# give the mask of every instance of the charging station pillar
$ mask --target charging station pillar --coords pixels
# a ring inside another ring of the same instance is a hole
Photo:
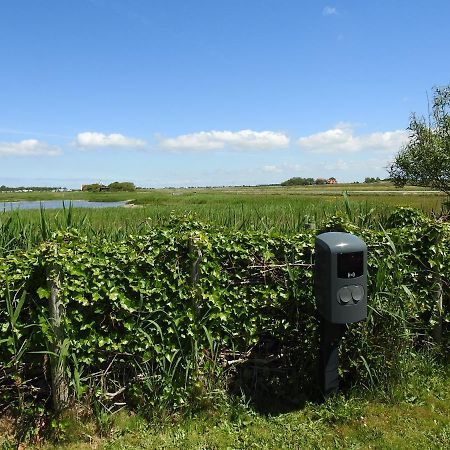
[[[349,233],[335,232],[328,232],[316,236],[315,247],[315,260],[314,285],[317,309],[320,317],[320,335],[319,376],[321,390],[325,398],[337,392],[339,388],[338,361],[340,343],[346,329],[347,324],[367,319],[367,245],[359,238]]]

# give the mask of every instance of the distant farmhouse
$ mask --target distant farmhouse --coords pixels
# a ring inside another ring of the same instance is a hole
[[[336,178],[332,177],[331,177],[327,179],[326,183],[329,184],[336,184],[337,182]]]

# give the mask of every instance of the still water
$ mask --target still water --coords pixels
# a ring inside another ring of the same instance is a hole
[[[40,209],[41,205],[45,209],[54,209],[63,208],[63,204],[67,209],[70,205],[75,208],[94,208],[117,207],[123,206],[127,203],[125,201],[111,202],[91,202],[84,200],[47,200],[43,201],[28,201],[6,202],[0,202],[0,212],[15,210],[19,210]]]

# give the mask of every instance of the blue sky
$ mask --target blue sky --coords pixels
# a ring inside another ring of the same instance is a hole
[[[387,177],[385,167],[406,140],[410,113],[427,114],[427,94],[431,97],[433,86],[450,84],[450,2],[446,0],[385,1],[207,0],[1,0],[0,11],[0,185],[45,185],[75,187],[91,182],[131,181],[146,187],[226,185],[277,183],[294,176],[313,177],[335,177],[340,181],[361,181],[367,176]]]

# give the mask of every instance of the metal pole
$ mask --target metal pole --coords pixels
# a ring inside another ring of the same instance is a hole
[[[320,344],[319,367],[320,388],[325,399],[338,392],[339,386],[339,376],[338,372],[339,360],[339,348],[341,340],[345,332],[346,328],[346,324],[335,324],[328,321],[322,317],[320,317]]]

